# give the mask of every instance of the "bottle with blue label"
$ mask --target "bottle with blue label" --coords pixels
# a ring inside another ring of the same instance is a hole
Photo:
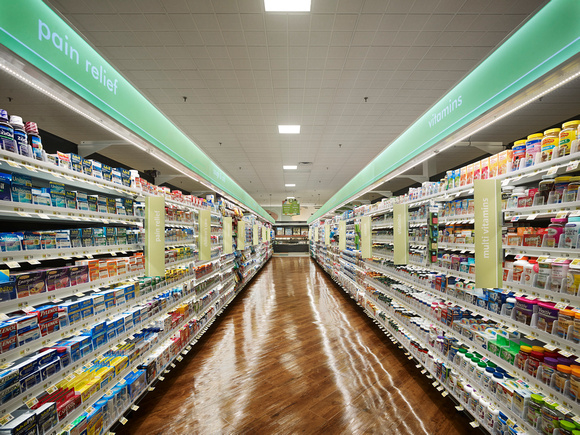
[[[37,124],[34,122],[26,122],[25,126],[25,130],[28,136],[28,142],[32,149],[32,154],[34,158],[38,160],[44,161],[47,159],[43,156],[45,155],[42,145],[40,136],[38,130]]]
[[[10,115],[10,123],[14,130],[14,139],[16,143],[18,150],[18,154],[28,157],[32,157],[32,151],[28,141],[27,135],[25,131],[25,127],[21,117],[20,116]]]
[[[10,125],[7,112],[6,110],[0,109],[0,144],[2,149],[13,152],[17,153],[17,147],[16,143],[14,139],[14,128]]]

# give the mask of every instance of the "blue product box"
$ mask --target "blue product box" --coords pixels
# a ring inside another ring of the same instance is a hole
[[[121,181],[124,186],[130,187],[131,185],[131,175],[129,170],[128,169],[120,168],[116,168],[120,173]]]
[[[4,370],[0,373],[0,391],[4,390],[10,386],[18,382],[19,378],[19,371],[15,368],[12,368]]]
[[[21,174],[15,173],[13,173],[11,177],[11,184],[16,185],[28,187],[32,187],[32,178],[29,176]]]
[[[0,233],[0,251],[5,252],[9,252],[18,251],[22,250],[22,245],[23,233],[16,232],[14,233]]]
[[[58,353],[56,349],[48,349],[44,351],[35,356],[38,361],[39,366],[43,366],[48,364],[54,361],[58,360]]]
[[[83,158],[81,158],[82,160],[82,172],[87,175],[93,175],[93,164],[91,160]]]
[[[37,426],[39,434],[48,434],[54,426],[55,427],[58,423],[57,405],[56,402],[49,402],[41,405],[33,411],[36,413]]]
[[[71,325],[82,320],[82,318],[81,311],[77,311],[68,314],[68,324]]]
[[[18,331],[18,346],[21,346],[27,343],[32,341],[37,340],[41,337],[41,333],[40,329],[37,325],[36,327],[28,329],[28,330],[22,332]]]
[[[16,383],[9,386],[1,390],[0,391],[0,403],[3,404],[7,402],[13,398],[19,395],[20,395],[20,383],[18,380]]]
[[[82,158],[78,155],[73,153],[69,153],[68,155],[70,159],[71,165],[71,169],[74,171],[78,172],[82,172]]]
[[[112,167],[108,165],[104,164],[102,164],[102,178],[107,181],[112,181]]]
[[[125,325],[123,325],[116,328],[116,334],[119,335],[123,334],[125,331]]]
[[[37,434],[36,421],[36,413],[28,410],[17,410],[12,413],[14,419],[2,426],[0,434],[5,435]]]
[[[79,309],[81,309],[81,310],[92,306],[93,304],[93,299],[91,296],[87,296],[76,300],[79,304]]]
[[[108,330],[106,334],[107,338],[107,341],[111,341],[116,337],[117,333],[115,329],[110,329],[112,330]]]
[[[51,201],[53,207],[66,208],[66,194],[63,192],[55,192],[51,191],[50,195]]]
[[[65,194],[66,208],[72,209],[76,209],[77,207],[77,202],[76,193],[73,191],[66,191]]]
[[[16,299],[17,295],[16,294],[15,282],[9,282],[11,281],[8,282],[0,283],[0,302],[9,300]]]
[[[40,367],[40,371],[42,379],[43,380],[45,380],[50,377],[57,373],[61,370],[61,361],[57,358],[56,360],[49,363]]]
[[[92,338],[92,345],[94,349],[96,349],[103,345],[107,343],[107,334],[105,333],[103,333],[99,335]]]
[[[82,318],[85,319],[94,315],[94,309],[91,305],[91,307],[84,308],[80,311],[81,315]]]
[[[90,195],[87,199],[89,211],[96,212],[98,209],[98,198],[97,196]]]
[[[11,186],[10,182],[0,181],[0,200],[3,201],[11,201]]]
[[[12,368],[18,372],[19,379],[23,379],[30,375],[38,370],[38,361],[35,359],[25,359],[17,364]]]
[[[31,187],[16,185],[13,184],[11,187],[11,191],[12,201],[17,202],[23,203],[32,204],[32,191]]]
[[[100,335],[105,332],[106,332],[107,328],[107,324],[105,319],[105,321],[102,321],[95,324],[91,327],[91,333],[92,337]]]
[[[52,206],[50,193],[42,191],[44,190],[32,188],[31,190],[32,198],[32,203],[37,205],[50,206]]]
[[[64,193],[66,192],[65,185],[62,183],[61,183],[50,181],[49,183],[49,187],[51,191],[51,192]]]
[[[81,348],[81,358],[82,358],[91,353],[93,350],[92,339],[90,343],[90,344],[87,345]]]

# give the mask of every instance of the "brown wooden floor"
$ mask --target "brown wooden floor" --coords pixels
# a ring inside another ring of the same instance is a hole
[[[314,433],[465,434],[474,432],[464,414],[456,412],[451,401],[442,397],[406,358],[333,283],[309,258],[274,258],[245,290],[206,335],[153,392],[148,394],[140,404],[140,409],[130,415],[128,425],[115,427],[115,433],[144,434],[195,434],[252,433],[269,434]]]

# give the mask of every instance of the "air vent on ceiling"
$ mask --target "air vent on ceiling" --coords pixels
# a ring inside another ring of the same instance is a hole
[[[298,162],[299,166],[312,166],[313,163],[311,162],[299,162],[299,164]]]

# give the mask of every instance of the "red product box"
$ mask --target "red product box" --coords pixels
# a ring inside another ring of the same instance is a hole
[[[58,316],[58,306],[44,306],[36,309],[30,312],[30,314],[36,314],[39,323],[44,323],[52,320]]]
[[[17,334],[17,323],[10,323],[8,324],[1,324],[0,327],[0,340],[3,340],[10,337],[18,335]]]
[[[59,330],[60,321],[58,318],[51,321],[41,324],[40,325],[41,335],[44,336]]]
[[[17,347],[17,336],[13,336],[0,340],[0,353],[4,353],[13,349]]]

